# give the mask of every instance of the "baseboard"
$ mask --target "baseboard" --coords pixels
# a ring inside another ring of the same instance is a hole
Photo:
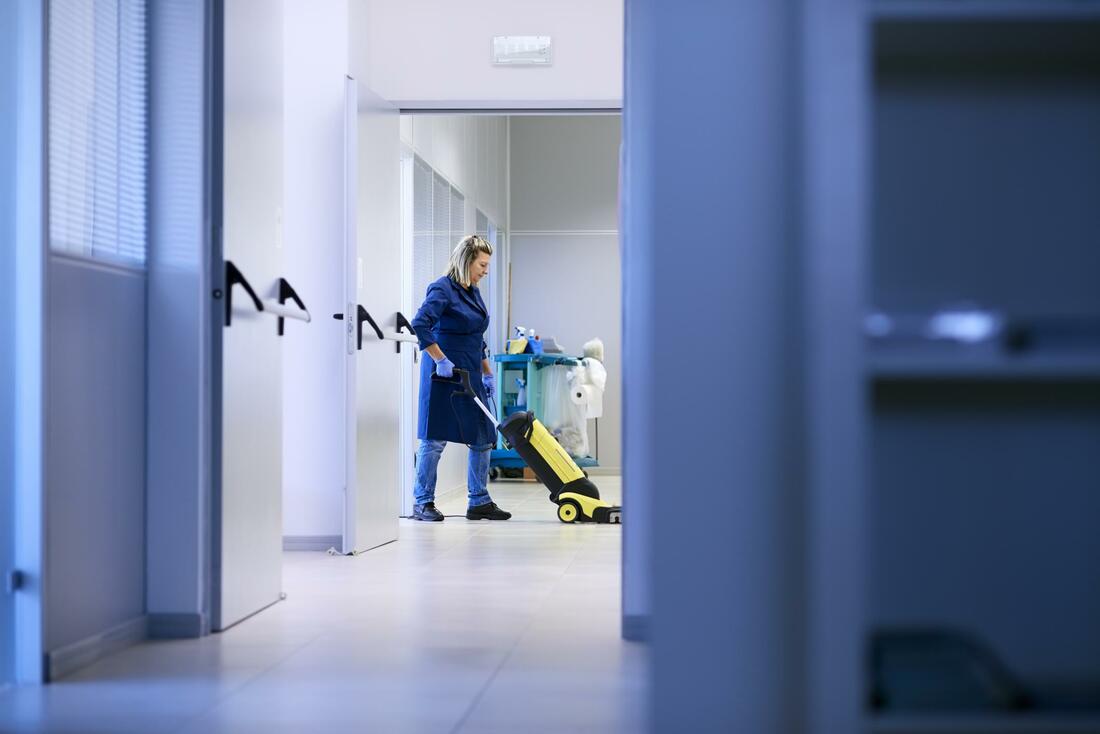
[[[300,536],[283,536],[283,551],[326,551],[332,548],[342,549],[343,541],[342,537],[338,535]]]
[[[585,469],[589,474],[591,476],[620,476],[622,473],[622,467],[602,466],[596,466]]]
[[[621,635],[623,639],[636,642],[645,642],[649,640],[650,632],[650,615],[644,614],[624,614],[622,618],[621,627]]]
[[[147,615],[148,622],[147,631],[148,637],[152,639],[185,639],[201,637],[209,633],[209,626],[205,617],[200,613],[156,613]]]
[[[148,619],[143,615],[116,626],[102,633],[46,653],[46,669],[48,681],[55,681],[112,654],[147,639]]]

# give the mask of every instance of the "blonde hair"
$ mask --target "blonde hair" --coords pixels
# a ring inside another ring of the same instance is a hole
[[[449,264],[445,274],[465,288],[471,287],[470,269],[480,254],[493,255],[493,246],[485,239],[477,235],[470,235],[461,239],[450,255]]]

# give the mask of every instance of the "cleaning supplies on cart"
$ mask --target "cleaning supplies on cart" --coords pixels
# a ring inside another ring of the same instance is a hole
[[[540,338],[533,328],[529,329],[516,325],[514,337],[508,341],[507,348],[508,355],[515,355],[529,353],[538,355],[543,353],[543,345]]]
[[[573,369],[563,366],[547,366],[542,371],[542,411],[540,418],[546,427],[571,456],[587,456],[589,452],[587,427],[584,408],[575,405],[571,398],[570,375]]]
[[[506,351],[510,355],[524,354],[527,350],[526,328],[517,325],[514,329],[514,333],[512,338],[508,340]]]
[[[583,344],[583,354],[586,359],[593,359],[602,363],[605,361],[604,354],[604,345],[601,339],[595,338]]]
[[[527,404],[526,387],[526,383],[524,379],[518,377],[514,379],[518,389],[516,401],[516,406],[519,407],[525,408]]]
[[[604,356],[604,348],[601,340],[595,339],[585,344],[585,356],[575,368],[569,372],[570,396],[571,402],[582,410],[586,419],[595,419],[603,416],[603,397],[606,385],[607,373],[602,361]]]

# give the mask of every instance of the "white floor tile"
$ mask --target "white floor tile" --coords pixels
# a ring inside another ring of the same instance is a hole
[[[288,553],[283,557],[286,600],[227,632],[200,640],[147,643],[127,650],[44,689],[22,688],[0,695],[0,732],[152,733],[353,732],[472,734],[574,732],[641,732],[646,672],[645,648],[619,640],[621,527],[560,524],[543,485],[501,481],[490,488],[495,501],[515,516],[506,523],[465,521],[465,497],[460,491],[440,498],[439,507],[452,516],[442,523],[401,522],[401,541],[356,557],[334,557],[321,553]],[[622,485],[618,477],[593,477],[606,499],[618,501]]]

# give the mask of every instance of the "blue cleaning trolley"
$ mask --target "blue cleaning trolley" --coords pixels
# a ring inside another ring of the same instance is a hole
[[[496,410],[497,419],[502,423],[513,413],[526,410],[534,413],[536,417],[541,419],[543,412],[543,399],[542,370],[551,366],[579,366],[580,358],[557,354],[526,354],[498,354],[494,356],[499,394]],[[498,436],[497,447],[491,452],[490,473],[492,478],[498,477],[501,469],[523,469],[528,465],[514,449],[506,448],[502,438]],[[598,466],[598,460],[591,456],[573,456],[574,461],[583,469]],[[516,383],[517,377],[525,382],[526,406],[519,403],[519,388]]]

